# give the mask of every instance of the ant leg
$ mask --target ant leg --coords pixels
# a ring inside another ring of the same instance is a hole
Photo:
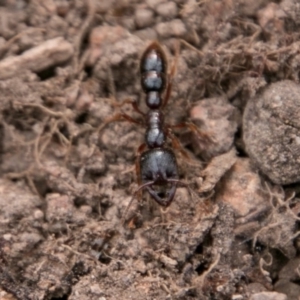
[[[173,79],[177,69],[177,66],[180,49],[180,45],[179,41],[176,45],[175,50],[175,58],[172,65],[171,71],[168,77],[168,81],[163,103],[162,108],[166,108],[165,107],[167,104],[171,94],[173,82]]]
[[[122,113],[117,113],[117,114],[107,119],[98,127],[97,131],[99,132],[105,128],[108,124],[117,121],[127,121],[135,124],[142,125],[144,125],[141,122],[135,119],[134,119],[126,114]]]
[[[150,181],[150,182],[145,183],[139,186],[137,190],[134,192],[132,197],[129,203],[126,208],[121,220],[122,220],[122,224],[124,224],[126,220],[126,218],[125,220],[128,211],[132,203],[136,196],[141,191],[145,188],[146,188],[154,183],[154,181]]]
[[[188,128],[192,133],[196,135],[200,142],[204,144],[202,145],[206,145],[213,142],[213,137],[207,132],[200,131],[196,125],[190,122],[185,122],[174,125],[168,125],[168,128],[173,129],[177,129]]]
[[[121,107],[127,104],[131,104],[134,110],[138,113],[144,116],[147,115],[143,112],[142,112],[138,106],[138,105],[137,101],[130,99],[126,99],[124,100],[120,103],[119,103],[115,101],[112,105],[115,107]]]
[[[194,158],[185,150],[183,146],[179,140],[173,133],[171,129],[169,128],[167,132],[167,136],[171,139],[172,145],[175,150],[178,150],[187,164],[190,165],[201,167],[203,166],[201,162],[198,160]]]
[[[167,136],[170,137],[172,144],[173,148],[180,151],[181,155],[190,163],[194,163],[193,159],[191,157],[188,152],[184,149],[182,145],[178,139],[173,133],[171,129],[169,128],[167,131]]]
[[[145,148],[146,148],[146,144],[144,143],[141,145],[140,145],[137,151],[136,162],[135,160],[136,173],[138,186],[141,186],[142,182],[141,177],[140,160],[141,153],[144,152]],[[142,198],[142,189],[138,194],[137,196],[139,202]]]

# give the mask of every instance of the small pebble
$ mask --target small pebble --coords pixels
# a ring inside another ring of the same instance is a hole
[[[3,235],[3,239],[6,241],[10,241],[12,239],[12,235],[8,233]]]
[[[130,16],[125,16],[123,17],[122,17],[120,21],[120,25],[124,28],[125,28],[129,31],[131,31],[135,30],[136,24],[135,25],[135,20]]]
[[[90,215],[92,212],[92,207],[87,205],[83,205],[80,207],[80,211],[87,215]]]
[[[257,19],[260,26],[264,31],[266,35],[266,33],[267,33],[271,35],[276,35],[283,34],[284,32],[284,20],[287,16],[283,9],[277,4],[273,2],[270,2],[270,3],[261,9],[257,11]]]
[[[46,196],[47,208],[46,215],[46,219],[51,222],[61,220],[67,222],[68,220],[69,222],[72,217],[74,212],[74,208],[73,201],[68,195],[55,194],[53,193],[54,194],[49,194]]]
[[[167,38],[172,36],[175,37],[183,37],[187,32],[187,30],[184,23],[179,19],[174,19],[173,21],[167,22],[157,24],[155,28],[158,34],[161,38]]]
[[[176,17],[178,12],[177,5],[173,2],[165,2],[167,3],[162,3],[157,6],[156,9],[157,14],[158,14],[164,18],[171,19],[175,18]]]
[[[42,239],[41,235],[40,235],[36,233],[31,233],[25,232],[20,235],[20,241],[26,243],[30,249],[32,247],[41,241]]]
[[[97,13],[104,14],[108,12],[114,5],[115,4],[114,1],[95,1],[96,9]]]
[[[267,290],[265,286],[262,284],[257,282],[253,282],[248,284],[248,289],[247,287],[249,294],[255,294],[263,292]],[[248,253],[248,255],[245,255],[245,259],[247,259],[246,256],[248,256],[249,264],[250,266],[250,260],[252,260],[252,255],[251,257]]]
[[[44,214],[43,211],[42,211],[38,209],[36,211],[35,209],[33,216],[34,214],[34,219],[36,220],[40,220],[44,218]]]
[[[90,65],[94,65],[101,55],[103,55],[104,48],[110,46],[125,37],[128,33],[123,27],[119,26],[97,26],[92,29],[89,38],[89,49],[88,47],[89,54],[87,64]]]
[[[137,27],[140,28],[144,28],[149,26],[153,24],[154,20],[154,15],[153,11],[149,9],[144,9],[140,8],[135,11],[135,22]]]
[[[98,284],[94,284],[90,286],[90,290],[92,294],[101,296],[102,294],[103,296],[103,291]],[[103,298],[102,296],[101,298]]]
[[[234,300],[243,300],[244,299],[243,295],[240,295],[236,294],[238,295],[233,295],[231,299]]]
[[[135,262],[135,267],[138,272],[142,274],[145,274],[147,270],[147,268],[143,260],[139,259],[139,260]]]
[[[76,102],[75,107],[79,112],[84,112],[89,109],[89,108],[94,100],[94,96],[86,90],[82,89],[81,94],[80,92]]]
[[[261,180],[259,176],[252,167],[249,158],[238,158],[235,164],[223,179],[221,187],[219,191],[216,196],[216,200],[224,202],[230,204],[234,209],[237,217],[243,217],[257,210],[267,211],[269,207],[269,201],[268,197],[264,197],[261,191],[262,187]]]
[[[56,4],[57,14],[62,17],[65,17],[69,11],[70,7],[70,3],[66,0],[58,0]]]
[[[262,293],[253,294],[250,298],[250,300],[288,300],[287,296],[284,294],[279,293],[275,292],[260,292]]]
[[[153,9],[155,8],[160,4],[166,1],[164,0],[147,0],[145,1],[147,5],[147,6]]]
[[[141,39],[147,41],[152,40],[156,40],[157,38],[157,34],[155,30],[151,28],[144,28],[146,29],[137,30],[135,33],[135,35],[139,37]]]

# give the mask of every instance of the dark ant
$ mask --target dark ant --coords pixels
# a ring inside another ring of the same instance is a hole
[[[172,78],[175,72],[176,60],[171,71],[169,81],[166,76],[167,66],[167,62],[165,54],[158,42],[152,42],[146,49],[142,55],[140,64],[141,82],[142,88],[146,95],[146,104],[149,109],[147,113],[140,111],[137,103],[130,100],[125,100],[120,106],[126,103],[132,104],[134,110],[143,116],[146,128],[145,139],[145,143],[140,146],[138,150],[138,156],[136,162],[136,170],[139,187],[135,192],[131,202],[138,193],[141,197],[141,193],[145,188],[153,199],[160,205],[167,208],[173,201],[176,191],[177,185],[182,185],[190,189],[187,184],[179,180],[178,168],[175,155],[173,151],[165,146],[167,137],[171,138],[173,147],[180,149],[184,156],[189,157],[181,147],[180,143],[172,133],[171,129],[187,127],[194,132],[201,138],[205,140],[207,136],[199,131],[193,123],[184,123],[173,126],[168,125],[164,123],[164,115],[162,111],[165,107],[170,97],[172,85]],[[119,113],[102,124],[101,129],[109,123],[115,121],[122,121],[126,120],[133,123],[140,124],[140,122],[123,113]],[[159,187],[164,188],[164,193],[157,189]],[[162,94],[166,89],[166,92],[163,100]]]
[[[145,137],[146,145],[149,149],[141,154],[137,167],[137,175],[142,184],[139,189],[146,189],[153,199],[160,205],[166,207],[172,203],[176,190],[177,183],[179,183],[178,177],[178,171],[176,158],[172,150],[165,148],[167,130],[164,121],[164,117],[162,110],[165,106],[170,96],[171,88],[171,82],[168,83],[166,95],[164,101],[161,96],[165,88],[166,84],[166,70],[167,66],[164,52],[157,42],[152,42],[147,48],[142,56],[140,65],[141,83],[143,90],[146,94],[146,104],[149,110],[145,117],[146,129]],[[171,185],[164,199],[158,192],[153,186],[167,186],[169,184]]]

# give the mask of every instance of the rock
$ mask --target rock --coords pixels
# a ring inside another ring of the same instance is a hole
[[[144,28],[149,26],[153,24],[154,20],[154,15],[153,10],[140,8],[135,11],[135,22],[137,27],[140,28]]]
[[[262,292],[266,291],[266,287],[262,284],[257,282],[253,282],[248,285],[248,290],[249,294],[260,294]]]
[[[251,213],[254,217],[255,214],[253,214],[256,210],[259,215],[259,211],[264,212],[270,209],[269,199],[261,192],[262,188],[261,181],[259,176],[251,166],[250,160],[245,158],[238,158],[236,162],[232,168],[222,180],[220,183],[220,188],[216,195],[216,200],[224,202],[230,204],[234,209],[237,217],[245,217]]]
[[[38,196],[31,193],[25,185],[24,187],[21,183],[17,184],[5,179],[0,179],[0,212],[1,210],[0,223],[2,224],[13,223],[17,222],[19,223],[22,218],[28,218],[32,216],[32,211],[38,208],[42,205],[41,201]],[[3,224],[2,229],[3,230],[4,226]]]
[[[280,281],[276,282],[274,290],[278,292],[283,293],[286,295],[286,298],[281,298],[283,299],[294,300],[298,300],[299,298],[300,293],[300,289],[299,285],[283,279],[284,280],[278,280]],[[273,299],[281,299],[279,298],[270,298]]]
[[[250,297],[250,300],[286,300],[288,299],[286,295],[280,293],[274,292],[263,292],[255,294]]]
[[[300,262],[300,258],[297,257],[292,259],[280,270],[278,277],[280,278],[278,279],[283,279],[295,282],[298,282],[300,279],[299,268]]]
[[[300,181],[300,121],[299,117],[300,113],[300,86],[293,81],[285,80],[270,85],[266,88],[254,99],[249,100],[245,109],[243,121],[243,137],[247,152],[257,167],[276,184],[291,184]]]
[[[157,6],[156,9],[157,14],[158,14],[164,18],[172,19],[176,17],[178,10],[176,4],[173,2],[165,2],[167,3],[162,3]]]
[[[174,19],[173,21],[167,22],[157,24],[155,28],[158,34],[161,38],[174,37],[183,37],[187,32],[187,30],[185,24],[179,19]]]
[[[237,110],[223,97],[218,97],[214,98],[204,99],[198,102],[198,104],[191,109],[190,114],[191,119],[197,126],[199,123],[199,130],[202,131],[207,132],[214,142],[203,144],[194,137],[194,146],[196,154],[200,154],[208,159],[227,152],[232,147],[236,130],[237,130]]]
[[[144,29],[138,30],[135,32],[136,36],[137,36],[141,39],[147,41],[151,40],[155,40],[157,39],[157,35],[156,31],[152,28],[146,28]]]
[[[56,194],[52,193],[53,194],[48,194],[46,198],[47,204],[46,219],[50,222],[61,220],[65,222],[67,222],[71,220],[73,216],[74,212],[74,210],[73,199],[67,195]]]
[[[166,1],[164,0],[147,0],[145,1],[148,6],[153,9],[159,5],[160,4]]]

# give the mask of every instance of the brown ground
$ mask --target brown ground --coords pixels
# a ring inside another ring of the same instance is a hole
[[[0,299],[99,299],[300,299],[300,272],[298,228],[300,207],[298,199],[300,175],[299,157],[300,123],[300,93],[298,87],[299,77],[300,55],[300,8],[298,0],[260,1],[132,0],[48,0],[44,1],[0,0],[0,295]],[[181,179],[189,184],[192,194],[186,188],[178,188],[175,199],[168,210],[162,210],[145,193],[143,202],[134,201],[125,215],[125,211],[137,186],[134,164],[137,149],[143,142],[145,128],[126,122],[115,122],[102,129],[103,121],[121,110],[138,119],[130,105],[116,106],[126,99],[139,100],[141,109],[145,111],[139,77],[139,60],[143,51],[153,39],[160,42],[168,57],[170,70],[180,44],[171,98],[165,111],[167,124],[176,124],[190,119],[211,138],[205,144],[201,138],[185,129],[174,132],[191,157],[186,157],[176,148]],[[285,79],[289,81],[280,86],[275,84]],[[123,227],[122,216],[127,220]]]

